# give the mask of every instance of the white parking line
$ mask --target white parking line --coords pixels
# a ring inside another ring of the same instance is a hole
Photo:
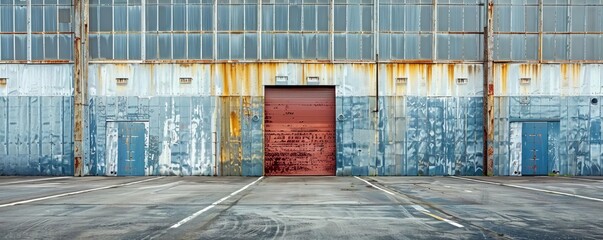
[[[209,210],[222,202],[244,190],[253,185],[262,179],[263,179],[263,176],[262,176],[258,178],[258,179],[251,183],[232,193],[227,196],[222,198],[208,206],[202,209],[183,219],[177,223],[171,226],[170,228],[177,228],[184,224],[185,223],[193,219],[203,213]]]
[[[363,179],[358,177],[359,176],[353,176],[356,178],[375,188],[384,192],[391,195],[395,195],[395,194],[389,191],[379,187]]]
[[[463,228],[464,226],[454,221],[440,217],[432,213],[423,207],[419,205],[412,205],[413,209],[414,208],[418,211],[426,215],[449,224],[460,228]],[[395,195],[393,192],[386,190],[375,185],[363,179],[356,176],[354,177],[368,184],[373,187],[391,195]]]
[[[0,208],[5,207],[12,206],[29,203],[39,201],[67,196],[79,194],[106,189],[119,187],[131,185],[146,182],[160,179],[165,177],[158,177],[156,178],[148,179],[144,180],[114,185],[96,188],[90,189],[71,192],[60,194],[43,197],[32,199],[19,201],[10,203],[2,204],[1,203]]]
[[[522,189],[535,191],[547,193],[560,195],[573,197],[590,200],[595,201],[603,202],[603,199],[596,198],[590,197],[574,194],[568,193],[549,190],[535,188],[522,186],[519,185],[509,184],[479,180],[468,178],[453,176],[449,176],[452,178],[461,179],[463,180],[476,182],[488,184],[504,186]]]
[[[74,178],[72,177],[52,177],[50,178],[35,179],[29,180],[16,181],[10,182],[0,183],[0,185],[16,184],[21,183],[36,182],[40,181],[55,180],[61,179]]]

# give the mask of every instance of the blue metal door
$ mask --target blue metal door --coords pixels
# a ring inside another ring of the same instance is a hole
[[[523,123],[522,130],[522,175],[548,175],[548,126],[546,122],[530,122],[528,123]]]
[[[117,176],[145,176],[144,172],[145,142],[145,128],[144,123],[130,122],[122,122],[118,124],[118,167]]]

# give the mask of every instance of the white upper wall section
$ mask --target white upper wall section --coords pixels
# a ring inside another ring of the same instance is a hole
[[[69,64],[51,64],[41,65],[19,64],[0,64],[0,78],[7,78],[7,85],[0,85],[0,96],[71,96],[73,93],[73,65]]]

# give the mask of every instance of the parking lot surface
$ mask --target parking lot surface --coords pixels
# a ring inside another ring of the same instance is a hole
[[[0,239],[291,239],[560,239],[603,239],[603,178],[535,177],[118,177],[0,177]]]

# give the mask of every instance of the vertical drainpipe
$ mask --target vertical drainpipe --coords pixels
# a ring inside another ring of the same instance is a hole
[[[379,62],[379,58],[378,54],[375,54],[375,63],[376,67],[375,78],[376,78],[375,85],[375,108],[372,113],[375,113],[375,147],[375,176],[379,175],[378,171],[379,151],[380,142],[379,115]]]
[[[74,69],[73,75],[74,93],[73,124],[74,144],[74,163],[74,176],[84,176],[83,166],[85,157],[84,150],[84,136],[85,112],[87,93],[87,53],[86,49],[87,29],[87,13],[88,1],[76,0],[74,2],[74,30],[75,30],[73,59]]]
[[[487,17],[486,27],[484,29],[485,36],[484,41],[484,110],[484,163],[484,175],[491,176],[493,175],[494,144],[494,94],[493,67],[493,60],[492,56],[493,44],[493,0],[488,0],[486,17]]]

